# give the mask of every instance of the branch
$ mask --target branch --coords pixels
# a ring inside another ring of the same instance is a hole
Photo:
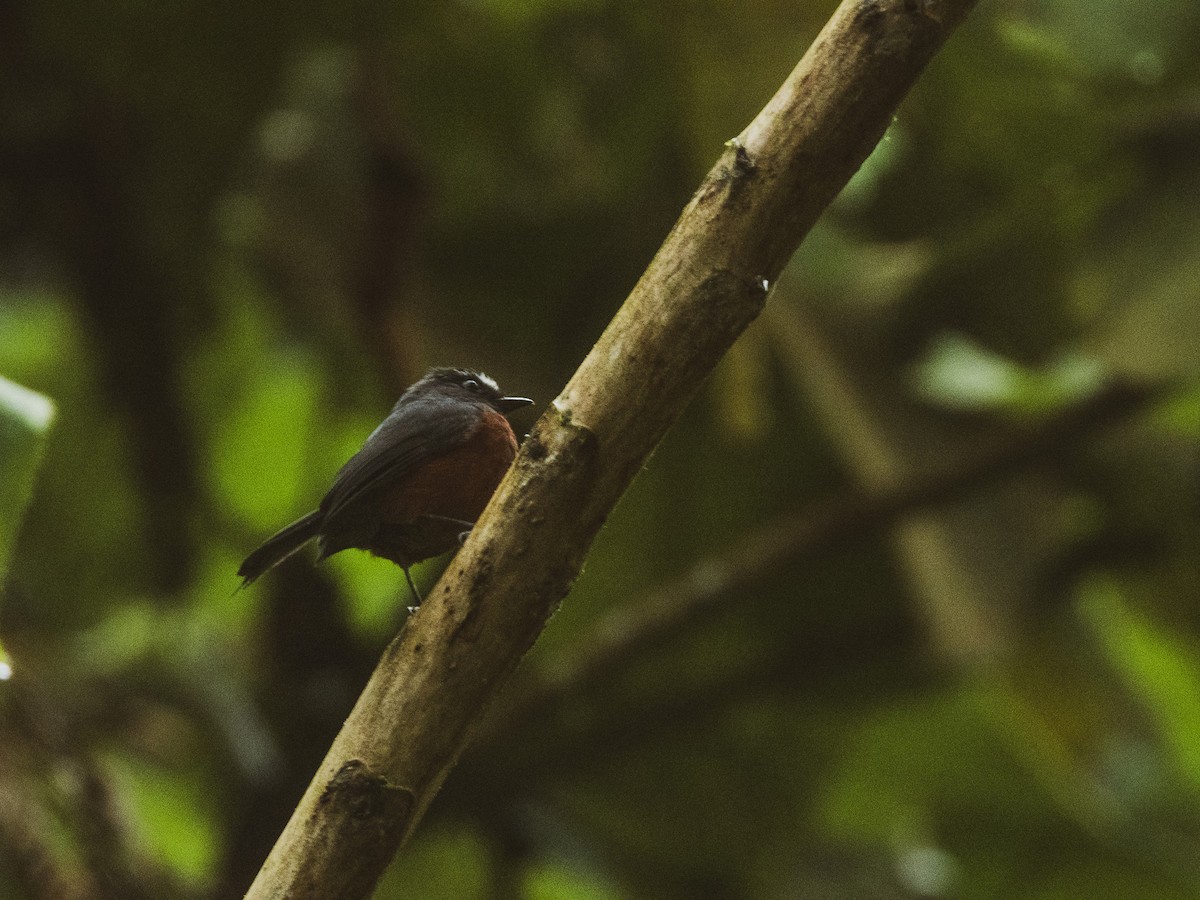
[[[845,0],[776,95],[726,151],[693,197],[637,286],[564,390],[537,424],[471,536],[420,611],[392,643],[247,895],[251,899],[367,896],[399,845],[409,836],[474,732],[485,708],[572,585],[596,533],[645,460],[730,345],[763,308],[767,292],[808,230],[881,138],[898,104],[974,0]]]

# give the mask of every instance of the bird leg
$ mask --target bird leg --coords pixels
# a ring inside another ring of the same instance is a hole
[[[408,566],[401,566],[409,587],[415,600],[415,605],[407,607],[410,614],[415,613],[423,601],[423,599],[412,578]]]

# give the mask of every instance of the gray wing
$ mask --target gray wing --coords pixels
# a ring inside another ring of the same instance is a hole
[[[368,438],[362,447],[339,471],[332,486],[321,502],[320,509],[327,521],[340,515],[357,499],[387,484],[401,479],[424,464],[456,446],[475,425],[477,412],[473,406],[417,400],[397,405],[389,416]]]

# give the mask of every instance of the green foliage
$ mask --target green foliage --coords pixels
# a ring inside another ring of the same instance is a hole
[[[962,335],[948,334],[939,336],[917,372],[917,390],[928,399],[955,410],[976,412],[1002,410],[1020,414],[1044,413],[1069,403],[1081,401],[1102,386],[1105,374],[1098,362],[1069,352],[1037,372],[986,350]]]
[[[101,759],[101,763],[116,789],[130,805],[131,820],[135,825],[135,841],[158,862],[184,881],[198,887],[205,887],[219,858],[219,820],[213,797],[206,787],[206,775],[182,767],[158,765],[123,754],[113,753]]]
[[[1193,793],[1200,791],[1200,666],[1194,642],[1187,642],[1158,626],[1129,606],[1116,584],[1097,580],[1086,585],[1081,600],[1081,613],[1096,632],[1101,646],[1118,675],[1150,716],[1174,765]]]
[[[666,584],[679,593],[722,583],[726,553],[751,534],[754,565],[851,495],[933,477],[1013,424],[1027,432],[1116,380],[1162,385],[1167,399],[1107,432],[1089,432],[998,482],[770,567],[701,616],[523,727],[486,727],[377,891],[377,897],[1188,897],[1200,892],[1200,651],[1197,640],[1200,401],[1200,151],[1193,100],[1200,90],[1200,6],[1190,0],[1033,1],[979,6],[908,98],[880,144],[774,286],[767,311],[715,371],[608,520],[576,585],[504,699],[521,701],[609,639]],[[405,386],[428,364],[475,364],[543,405],[554,397],[643,269],[702,175],[794,65],[834,4],[616,4],[585,0],[419,4],[107,5],[19,2],[2,22],[9,59],[0,82],[0,496],[1,633],[16,670],[1,692],[0,898],[46,895],[51,874],[83,895],[140,883],[154,896],[238,896],[254,873],[410,601],[393,565],[352,552],[315,566],[309,554],[238,592],[237,564],[257,542],[309,509]],[[431,588],[444,559],[416,571]],[[110,843],[87,828],[103,819]]]
[[[8,559],[27,505],[32,494],[46,436],[54,417],[54,405],[49,398],[0,377],[0,472],[4,473],[0,481],[0,582],[6,576]],[[12,663],[0,643],[0,681],[8,680],[12,673]]]
[[[270,530],[296,510],[301,487],[308,483],[304,477],[311,462],[308,448],[317,425],[317,386],[313,369],[299,361],[276,357],[257,372],[249,373],[239,402],[230,402],[226,420],[220,424],[213,439],[214,494],[224,507],[258,530]]]
[[[618,900],[624,895],[609,885],[590,877],[585,873],[563,866],[542,866],[534,869],[527,874],[525,881],[525,896],[532,900]]]
[[[54,417],[54,406],[49,398],[0,377],[0,470],[5,474],[0,483],[0,579],[7,569],[7,561],[26,507],[31,496],[46,436]]]
[[[1158,411],[1158,419],[1163,426],[1177,433],[1186,439],[1193,439],[1200,435],[1200,382],[1188,389],[1181,391],[1168,402],[1164,403]]]
[[[468,831],[448,831],[433,827],[408,857],[403,867],[393,867],[385,876],[377,892],[377,896],[425,898],[454,897],[466,900],[481,900],[488,896],[488,848],[484,846],[476,835]]]

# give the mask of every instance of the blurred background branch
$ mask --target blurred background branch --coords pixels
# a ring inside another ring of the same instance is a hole
[[[1115,383],[1033,425],[987,437],[973,453],[940,471],[887,491],[832,497],[797,512],[779,516],[739,539],[719,555],[699,561],[680,576],[640,598],[613,608],[587,630],[575,652],[555,661],[553,669],[524,672],[524,679],[510,693],[512,700],[494,716],[489,731],[524,733],[537,730],[533,720],[563,716],[563,706],[602,689],[615,673],[647,659],[721,608],[755,601],[755,585],[805,559],[844,550],[847,543],[886,528],[915,513],[963,500],[970,492],[1069,448],[1073,444],[1145,410],[1160,390]]]

